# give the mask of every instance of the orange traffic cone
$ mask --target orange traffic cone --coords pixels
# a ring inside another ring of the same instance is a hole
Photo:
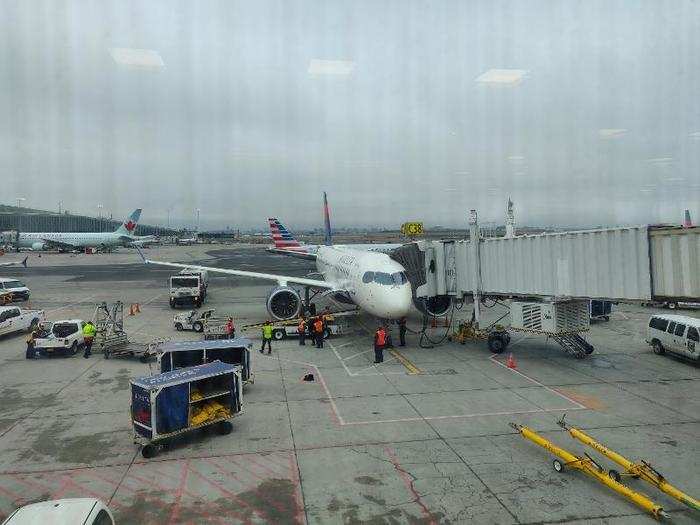
[[[140,305],[141,304],[137,303],[135,305],[135,312],[137,313],[141,313]]]
[[[517,369],[517,366],[514,358],[512,353],[510,353],[506,363],[508,368],[513,369]]]
[[[134,304],[131,304],[129,310],[129,316],[133,316],[135,315],[134,308]]]

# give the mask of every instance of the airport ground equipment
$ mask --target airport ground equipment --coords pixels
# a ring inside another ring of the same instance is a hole
[[[234,327],[234,331],[233,335],[228,332],[228,317],[211,317],[206,320],[203,329],[204,339],[209,340],[230,339],[235,338],[235,324]]]
[[[563,417],[557,422],[561,427],[568,431],[573,438],[592,448],[619,465],[625,470],[621,473],[611,469],[609,472],[609,476],[620,483],[622,477],[631,477],[641,479],[654,486],[665,493],[689,507],[700,512],[700,501],[684,493],[669,483],[664,476],[655,469],[647,462],[642,460],[638,463],[634,463],[618,453],[606,447],[579,429],[567,425]]]
[[[32,332],[40,323],[45,321],[45,312],[42,310],[37,310],[25,309],[14,306],[0,306],[0,335],[4,335],[24,331]]]
[[[611,301],[599,300],[591,300],[589,303],[589,316],[591,321],[609,321],[612,310],[613,303]]]
[[[553,461],[553,467],[558,473],[568,468],[579,470],[590,476],[628,499],[657,518],[668,517],[661,506],[656,504],[644,495],[629,488],[609,476],[602,467],[586,454],[582,456],[577,456],[558,446],[527,427],[513,423],[509,424],[523,437],[543,448],[558,458]]]
[[[177,341],[165,342],[159,345],[157,358],[158,368],[161,373],[216,361],[216,360],[239,367],[243,384],[254,383],[254,375],[251,370],[251,360],[250,355],[252,343],[248,338],[240,338],[221,340]]]
[[[187,331],[203,332],[206,324],[209,319],[214,317],[215,309],[211,308],[210,309],[200,310],[189,310],[191,311],[176,314],[173,319],[173,326],[178,331],[189,330]]]
[[[28,287],[22,282],[15,278],[8,278],[0,277],[0,292],[8,292],[12,295],[10,297],[12,301],[22,300],[23,301],[27,301],[30,299],[31,293]],[[25,259],[25,268],[26,266],[26,257]]]
[[[334,336],[344,335],[347,326],[340,320],[357,313],[357,309],[345,310],[347,311],[334,312],[330,314],[324,314],[327,316],[326,327],[324,331],[324,339]],[[280,340],[290,337],[298,337],[298,328],[299,318],[273,322],[273,339]],[[265,323],[256,323],[252,324],[244,325],[240,328],[245,331],[255,330],[259,330],[263,327]]]
[[[647,328],[646,342],[651,346],[655,354],[662,355],[668,352],[696,361],[700,361],[700,319],[689,316],[658,314],[650,317]]]
[[[124,309],[122,301],[118,301],[110,305],[104,302],[97,304],[92,318],[96,331],[93,341],[93,352],[100,351],[105,352],[105,358],[108,358],[110,353],[115,353],[118,348],[126,346],[129,343],[127,335],[124,329]]]
[[[171,308],[175,308],[182,305],[193,305],[198,308],[205,302],[207,295],[207,287],[202,275],[196,273],[194,274],[179,274],[171,276],[169,280],[169,303]]]
[[[155,456],[164,445],[177,436],[205,427],[214,426],[222,436],[230,433],[232,429],[231,419],[242,412],[242,390],[241,377],[239,367],[217,361],[203,365],[175,370],[157,375],[141,377],[131,381],[131,416],[134,433],[134,442],[142,445],[142,454],[146,459]]]

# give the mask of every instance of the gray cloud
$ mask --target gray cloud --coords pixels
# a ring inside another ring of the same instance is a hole
[[[321,224],[320,193],[328,190],[336,225],[394,225],[413,218],[430,224],[463,225],[469,208],[478,208],[484,220],[502,220],[507,197],[514,198],[519,223],[583,225],[680,221],[685,207],[700,217],[700,6],[692,1],[442,1],[268,2],[123,0],[108,2],[14,0],[2,3],[0,45],[0,161],[5,203],[23,195],[27,205],[55,209],[60,199],[68,209],[96,213],[96,203],[118,216],[142,205],[146,222],[164,222],[168,207],[179,224],[192,224],[195,208],[201,208],[204,226],[263,226],[266,215],[277,214],[294,228]],[[492,68],[528,72],[511,86],[476,80]],[[147,64],[129,65],[115,58],[115,49],[149,51]]]

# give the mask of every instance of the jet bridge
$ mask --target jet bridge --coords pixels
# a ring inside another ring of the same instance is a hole
[[[470,225],[470,240],[418,241],[399,248],[392,256],[405,267],[412,286],[416,305],[426,313],[432,313],[430,306],[443,306],[451,301],[473,301],[477,325],[479,320],[479,304],[486,298],[511,300],[511,328],[564,338],[563,348],[579,357],[592,351],[576,337],[576,333],[588,330],[589,315],[581,316],[579,310],[588,309],[588,299],[601,299],[628,303],[659,302],[700,302],[700,229],[650,225],[497,238],[481,238],[474,212]],[[553,314],[564,316],[555,320],[555,327],[550,330],[545,329],[547,314],[543,309],[528,309],[527,304],[559,304]],[[526,311],[540,311],[541,318],[522,314],[524,307]]]

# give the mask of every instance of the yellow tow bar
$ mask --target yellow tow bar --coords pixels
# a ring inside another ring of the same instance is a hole
[[[573,468],[583,472],[627,498],[657,518],[668,517],[661,506],[657,505],[645,496],[633,490],[608,476],[603,468],[599,465],[589,456],[579,457],[557,446],[530,429],[513,423],[509,424],[525,438],[540,446],[559,458],[553,461],[554,468],[558,473],[567,468]]]
[[[676,499],[682,503],[695,510],[700,510],[700,501],[686,494],[667,482],[665,478],[648,463],[642,459],[640,463],[633,463],[623,456],[599,443],[582,431],[578,429],[567,426],[563,418],[557,423],[563,428],[567,430],[571,436],[584,444],[589,446],[625,469],[622,474],[615,470],[609,470],[609,476],[617,481],[621,480],[622,476],[626,476],[643,479],[663,492]]]

